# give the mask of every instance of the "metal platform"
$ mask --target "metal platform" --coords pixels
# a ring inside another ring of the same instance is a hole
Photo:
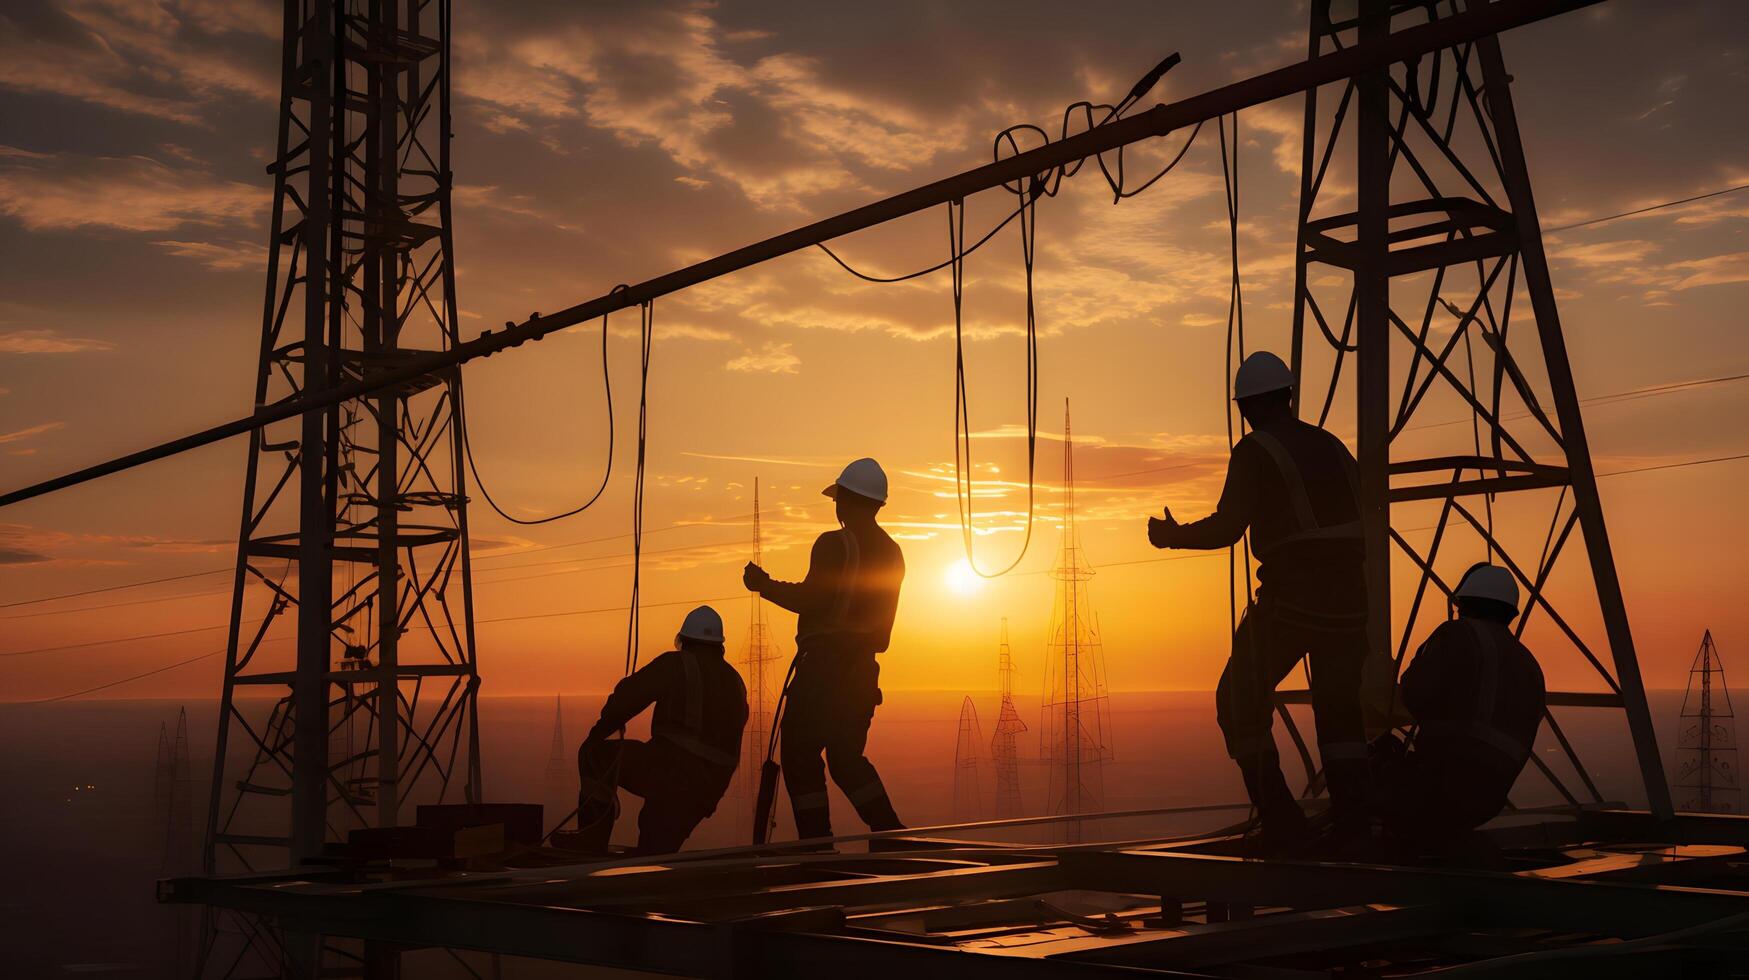
[[[1021,845],[942,839],[939,834],[1010,830],[1036,821],[1011,821],[837,839],[839,851],[808,853],[746,848],[553,867],[511,868],[556,857],[551,850],[507,858],[498,870],[338,868],[254,876],[171,879],[160,885],[160,899],[261,915],[291,932],[357,939],[382,950],[449,947],[668,975],[702,977],[1098,977],[1136,975],[1282,978],[1415,976],[1749,976],[1749,818],[1692,814],[1659,823],[1640,810],[1581,810],[1512,814],[1486,827],[1496,870],[1237,858],[1233,835],[1072,845]]]

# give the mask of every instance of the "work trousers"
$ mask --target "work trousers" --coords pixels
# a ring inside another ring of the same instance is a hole
[[[901,827],[878,773],[865,754],[868,732],[881,697],[878,685],[879,668],[873,654],[824,647],[803,653],[792,682],[781,726],[780,760],[800,838],[832,836],[826,780],[827,771],[871,831],[889,830]]]
[[[712,814],[728,786],[733,774],[662,740],[606,739],[583,744],[577,753],[581,787],[578,818],[581,845],[588,851],[606,851],[618,812],[616,790],[623,789],[645,799],[639,815],[639,838],[634,854],[665,854],[677,852],[699,823]]]
[[[1437,852],[1462,845],[1474,829],[1501,813],[1520,769],[1491,746],[1470,740],[1422,738],[1408,754],[1387,760],[1378,773],[1380,809],[1387,833],[1401,842]]]
[[[1277,808],[1286,789],[1273,736],[1274,690],[1303,657],[1310,657],[1312,702],[1319,745],[1333,804],[1340,818],[1363,815],[1368,791],[1367,750],[1361,704],[1361,683],[1367,643],[1363,624],[1346,627],[1314,626],[1262,599],[1246,613],[1234,635],[1232,652],[1217,689],[1217,718],[1230,757],[1239,763],[1254,801],[1264,810],[1267,801],[1276,801]]]

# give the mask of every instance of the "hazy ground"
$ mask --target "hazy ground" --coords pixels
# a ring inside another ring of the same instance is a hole
[[[65,975],[71,966],[86,976],[161,976],[169,921],[151,897],[163,860],[162,819],[151,811],[159,724],[175,725],[177,701],[119,701],[0,707],[0,879],[0,950],[6,950],[6,976]],[[1165,807],[1239,800],[1237,776],[1221,752],[1209,692],[1117,694],[1112,699],[1114,761],[1105,765],[1106,809]],[[954,821],[954,753],[961,694],[941,692],[889,691],[870,741],[870,751],[907,823],[917,826]],[[481,710],[487,797],[497,801],[541,801],[555,792],[545,775],[552,734],[552,699],[486,698]],[[1605,796],[1639,805],[1631,753],[1618,713],[1568,710],[1562,718]],[[188,703],[194,773],[203,789],[209,775],[215,704]],[[1088,836],[1132,837],[1162,828],[1190,832],[1228,822],[1238,815],[1208,814],[1173,821],[1088,827]],[[746,828],[740,805],[728,800],[694,838],[693,847],[740,843]],[[1671,768],[1681,692],[1654,692],[1652,705]],[[564,701],[566,745],[570,752],[593,719],[600,699],[577,696]],[[1040,813],[1046,791],[1044,768],[1031,761],[1020,768],[1027,810]],[[1544,780],[1532,773],[1520,784],[1520,805],[1556,801]],[[994,697],[976,698],[985,741],[995,722]],[[843,799],[835,796],[834,811],[840,832],[860,830]],[[1038,728],[1037,699],[1022,699],[1018,705],[1027,724]],[[987,765],[981,793],[986,809],[994,793]],[[1563,775],[1552,741],[1539,749]],[[1297,787],[1302,777],[1289,749],[1287,772]],[[629,811],[617,836],[624,842],[633,831]],[[195,802],[195,826],[205,826],[204,802]],[[1037,751],[1030,734],[1020,741],[1023,756]],[[785,813],[778,835],[791,833]]]

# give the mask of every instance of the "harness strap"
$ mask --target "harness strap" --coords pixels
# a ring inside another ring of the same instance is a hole
[[[1255,429],[1250,435],[1270,456],[1283,480],[1290,506],[1295,516],[1296,530],[1275,544],[1273,551],[1286,544],[1311,540],[1355,540],[1364,537],[1364,527],[1359,519],[1328,525],[1319,525],[1299,466],[1284,444],[1271,434]],[[1344,465],[1343,470],[1358,501],[1357,477]]]
[[[738,760],[734,754],[710,745],[706,743],[691,733],[671,726],[653,726],[652,734],[710,763],[726,768],[732,769],[736,767]]]
[[[1500,729],[1484,722],[1431,719],[1421,723],[1419,727],[1420,736],[1460,737],[1480,742],[1505,754],[1515,762],[1521,763],[1529,757],[1531,748]]]
[[[679,655],[683,666],[684,678],[684,705],[685,727],[692,732],[702,732],[704,725],[704,694],[702,674],[695,655],[687,651],[680,651]]]

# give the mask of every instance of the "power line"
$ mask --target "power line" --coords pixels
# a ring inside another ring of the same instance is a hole
[[[1571,224],[1543,230],[1543,234],[1551,234],[1598,224],[1733,193],[1749,189],[1749,184],[1742,184],[1689,197],[1595,218]]]
[[[1696,466],[1731,461],[1749,459],[1749,453],[1739,454],[1639,467],[1597,474],[1598,478]]]
[[[142,587],[216,574],[235,572],[233,565],[203,571],[121,584],[0,604],[0,609],[44,603]],[[473,559],[473,565],[525,555],[626,539],[633,536],[629,533],[618,534],[526,549]],[[662,527],[645,531],[645,535],[696,527],[707,527],[753,517],[749,514],[735,515],[712,521],[678,521]]]
[[[30,704],[39,704],[63,702],[166,672],[174,669],[225,654],[224,648],[137,674],[78,691],[53,697],[29,700],[15,703]]]

